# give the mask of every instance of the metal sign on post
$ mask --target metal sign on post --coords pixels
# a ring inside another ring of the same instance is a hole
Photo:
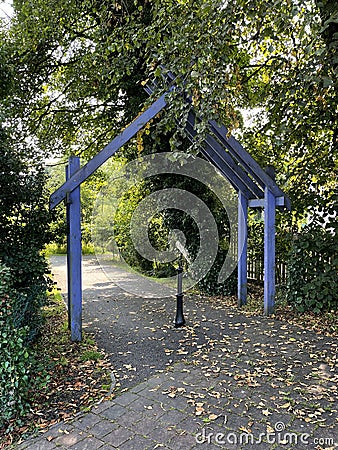
[[[185,325],[185,320],[183,314],[183,269],[180,265],[177,270],[177,295],[176,293],[177,305],[175,323],[175,328],[181,327]]]

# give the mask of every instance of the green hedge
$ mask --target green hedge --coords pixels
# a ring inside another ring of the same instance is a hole
[[[301,312],[311,310],[318,314],[321,311],[334,309],[338,309],[338,251],[337,228],[336,218],[333,214],[331,221],[323,220],[313,222],[304,228],[294,239],[287,266],[288,273],[287,292],[287,298],[288,304]]]
[[[36,363],[30,349],[27,345],[27,339],[29,332],[29,326],[17,327],[17,308],[22,303],[21,294],[13,288],[13,276],[10,269],[0,263],[0,430],[10,431],[8,428],[10,423],[19,423],[29,410],[29,400],[34,388],[39,381],[39,377],[34,373],[36,369]]]

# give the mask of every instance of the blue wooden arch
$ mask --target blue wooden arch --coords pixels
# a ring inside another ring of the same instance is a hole
[[[273,176],[262,169],[259,165],[234,137],[228,137],[228,130],[211,119],[208,124],[209,128],[208,132],[200,144],[201,153],[209,161],[226,177],[238,193],[239,222],[238,227],[238,302],[240,306],[246,303],[247,295],[247,224],[248,208],[264,208],[264,311],[266,315],[272,314],[274,308],[275,288],[275,215],[276,207],[291,210],[290,200],[276,184]],[[115,138],[85,165],[80,169],[80,159],[74,156],[69,158],[69,164],[66,170],[66,182],[50,196],[50,209],[54,208],[65,199],[67,210],[68,236],[67,235],[68,307],[69,321],[72,341],[78,341],[82,340],[82,291],[81,268],[82,259],[81,242],[81,218],[80,185],[134,136],[167,105],[166,98],[168,92],[174,89],[175,76],[170,72],[165,72],[165,80],[171,88],[153,103]],[[185,126],[185,131],[189,139],[194,143],[197,134],[194,126],[200,121],[191,107]],[[149,81],[144,88],[149,95],[153,94],[157,84]],[[191,102],[188,97],[186,101]]]

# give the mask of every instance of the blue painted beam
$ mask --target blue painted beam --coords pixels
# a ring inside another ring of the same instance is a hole
[[[82,276],[81,272],[82,258],[81,231],[81,216],[80,193],[80,187],[77,188],[67,196],[68,204],[69,224],[67,258],[69,266],[68,271],[69,278],[68,283],[69,288],[68,295],[68,300],[70,312],[71,337],[72,341],[82,341]],[[77,157],[69,157],[69,173],[70,179],[80,168],[80,159]]]
[[[263,197],[264,193],[233,160],[229,154],[225,152],[220,143],[215,140],[211,135],[207,134],[203,141],[204,146],[200,150],[206,158],[218,167],[218,168],[230,182],[236,190],[241,190],[248,198],[257,197]],[[192,142],[194,143],[197,133],[194,127],[196,117],[193,113],[189,113],[185,128],[186,133]]]
[[[291,204],[290,200],[271,178],[254,159],[233,136],[227,137],[228,131],[224,125],[220,125],[212,119],[209,123],[211,130],[239,163],[239,164],[243,166],[248,173],[263,187],[267,186],[274,195],[278,197],[285,197],[285,205],[287,209],[291,210]]]
[[[265,200],[263,199],[249,199],[249,204],[248,206],[252,208],[264,208]],[[276,202],[276,206],[279,207],[286,207],[285,201],[285,197],[277,197],[275,198]]]
[[[228,137],[228,129],[223,125],[219,125],[215,120],[210,120],[209,124],[211,132],[230,153],[237,167],[231,171],[238,176],[238,169],[243,168],[249,179],[252,178],[263,189],[267,186],[276,197],[284,197],[284,203],[279,206],[283,206],[290,210],[291,208],[291,204],[290,200],[278,186],[275,182],[260,166],[255,160],[233,136]],[[175,81],[175,75],[163,66],[161,66],[163,77],[172,88]],[[146,92],[151,95],[156,87],[158,81],[154,80],[152,84],[148,83],[145,87]],[[192,102],[191,98],[187,97],[186,98],[187,104]],[[264,197],[263,191],[261,195],[256,197],[260,198]],[[239,185],[237,189],[240,189]]]
[[[239,192],[238,199],[238,306],[246,305],[247,299],[247,250],[248,230],[247,226],[248,216],[248,201],[242,192]]]
[[[276,203],[274,194],[266,186],[265,190],[264,207],[264,311],[265,315],[269,315],[273,313],[274,309],[275,291],[275,215]]]
[[[209,123],[211,133],[210,134],[215,136],[220,141],[221,145],[227,149],[233,159],[231,170],[234,175],[238,177],[240,173],[245,173],[247,178],[239,177],[243,180],[247,180],[247,186],[254,185],[253,180],[260,186],[255,189],[250,188],[255,194],[257,198],[264,198],[264,194],[262,190],[260,195],[257,195],[257,189],[268,186],[275,196],[285,200],[280,201],[279,205],[291,210],[291,204],[290,200],[278,186],[275,182],[260,166],[233,136],[228,137],[228,129],[223,125],[219,125],[215,120],[210,120]],[[172,73],[163,68],[163,75],[171,85],[174,83],[175,77]],[[156,86],[156,79],[155,84],[151,85],[151,84],[146,85],[145,90],[150,95],[153,93]],[[187,102],[191,103],[191,98],[186,98]],[[191,140],[191,132],[188,130],[188,135]],[[194,122],[201,119],[195,118]],[[238,185],[237,190],[241,188]]]
[[[144,112],[139,116],[115,138],[95,156],[84,166],[74,174],[58,189],[50,196],[50,209],[55,208],[66,196],[67,192],[71,192],[75,189],[101,166],[105,162],[120,148],[124,145],[141,129],[152,119],[166,106],[165,97],[168,93],[165,93],[158,99]]]
[[[212,150],[212,149],[204,140],[204,146],[200,148],[200,150],[204,157],[215,166],[217,167],[222,174],[231,184],[237,192],[240,187],[246,194],[246,195],[250,196],[250,192],[237,176],[236,174],[231,174],[232,176],[230,178],[229,173],[230,172],[227,168],[222,158]],[[186,134],[193,144],[195,141],[194,135],[195,137],[197,133],[194,128],[191,124],[187,123],[185,129]]]
[[[237,184],[237,189],[241,190],[244,192],[242,188],[243,184],[245,187],[245,191],[249,190],[250,191],[247,195],[248,198],[264,198],[264,192],[248,175],[238,164],[233,158],[231,154],[224,150],[224,146],[216,139],[214,135],[207,133],[205,140],[207,144],[212,150],[215,153],[222,159],[227,167],[227,171],[228,177],[241,180],[241,184]],[[200,119],[197,119],[194,113],[190,112],[188,116],[188,122],[195,124]],[[195,134],[196,136],[196,132],[194,129]]]
[[[68,202],[70,201],[66,202],[66,216],[67,238],[67,282],[68,304],[67,303],[68,310],[68,329],[71,330],[71,316],[70,295],[70,289],[71,291],[70,284],[71,275],[70,272],[70,264],[69,257],[70,239],[69,240],[70,235],[69,231],[70,227],[70,218],[69,209],[70,203]],[[69,167],[69,165],[66,165],[65,169],[66,181],[70,178]]]

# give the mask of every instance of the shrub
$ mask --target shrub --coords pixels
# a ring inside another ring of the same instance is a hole
[[[311,310],[317,313],[324,310],[337,309],[338,305],[338,277],[337,273],[338,265],[338,246],[335,219],[335,216],[331,222],[325,221],[320,218],[306,226],[294,239],[287,266],[288,273],[287,290],[287,300],[290,305],[301,312]]]
[[[220,273],[223,266],[224,261],[227,254],[227,251],[220,249],[217,255],[214,263],[208,272],[201,281],[198,282],[198,287],[201,293],[204,293],[210,295],[235,295],[237,291],[237,270],[231,273],[231,275],[223,282],[219,284],[218,279]]]
[[[40,309],[45,300],[50,281],[46,275],[48,271],[47,263],[41,252],[45,244],[50,239],[49,224],[51,217],[49,213],[45,187],[45,173],[39,158],[31,155],[29,159],[25,154],[14,147],[9,141],[2,129],[0,132],[0,261],[11,269],[13,276],[12,280],[14,288],[20,293],[19,302],[15,315],[16,321],[16,326],[20,328],[28,325],[28,333],[27,338],[32,340],[38,331],[40,323]]]
[[[16,313],[18,304],[22,303],[19,297],[23,294],[18,293],[13,287],[13,278],[10,269],[0,264],[0,430],[6,429],[10,420],[18,422],[29,411],[29,395],[33,382],[31,377],[32,367],[32,357],[26,343],[29,330],[27,326],[19,328],[15,325],[17,321]]]

